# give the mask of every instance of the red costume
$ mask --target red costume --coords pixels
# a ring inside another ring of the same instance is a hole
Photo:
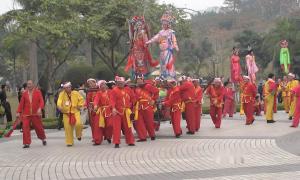
[[[291,90],[292,96],[296,98],[296,106],[294,116],[292,127],[298,127],[300,118],[300,85],[297,86],[297,87]]]
[[[94,100],[97,93],[96,91],[90,91],[92,92],[87,92],[87,95],[85,105],[88,109],[89,117],[89,121],[92,133],[92,138],[95,139],[94,126],[95,122],[94,122],[97,117],[96,116],[96,112],[93,111],[94,107]]]
[[[241,83],[241,88],[243,92],[242,98],[242,102],[244,109],[244,110],[246,117],[246,124],[248,125],[253,123],[254,119],[254,112],[255,98],[257,93],[257,89],[255,85],[253,83],[249,82],[245,83]]]
[[[231,82],[235,83],[239,82],[240,77],[241,73],[240,61],[240,57],[237,55],[233,54],[231,57]]]
[[[187,126],[189,133],[194,134],[196,130],[195,117],[195,88],[192,82],[188,81],[185,81],[179,88],[181,92],[181,98],[185,105],[185,111]]]
[[[165,98],[164,105],[167,105],[165,106],[170,107],[171,115],[171,119],[174,133],[176,137],[179,137],[182,133],[181,124],[180,126],[181,118],[182,103],[181,99],[180,88],[177,86],[174,87],[168,90],[166,100]]]
[[[145,44],[148,40],[148,27],[145,22],[144,17],[140,17],[136,16],[129,21],[130,25],[129,26],[130,32],[129,30],[129,35],[131,42],[131,49],[128,57],[128,61],[126,66],[125,68],[125,72],[128,72],[131,68],[133,76],[134,75],[141,75],[146,76],[148,75],[150,71],[150,67],[154,67],[158,65],[159,62],[154,62],[150,53],[148,49],[149,48],[145,46]]]
[[[130,144],[134,144],[134,137],[131,129],[132,125],[130,118],[130,114],[132,113],[131,109],[132,103],[132,99],[128,92],[129,91],[124,88],[120,88],[116,86],[112,89],[112,96],[114,97],[115,101],[115,107],[117,111],[117,114],[114,121],[113,122],[113,143],[116,144],[120,144],[121,130],[122,130],[125,135],[126,143],[130,145]]]
[[[31,123],[36,132],[38,138],[42,140],[45,140],[46,138],[44,130],[41,119],[41,114],[37,114],[39,109],[41,111],[44,107],[44,102],[42,96],[41,91],[37,89],[33,89],[31,96],[29,91],[27,89],[22,95],[22,97],[18,106],[17,113],[21,113],[21,119],[23,124],[22,129],[23,127],[23,144],[26,145],[30,145],[31,143],[30,125]]]
[[[150,84],[147,84],[143,87],[139,87],[135,89],[135,93],[136,95],[137,101],[135,109],[135,123],[138,136],[140,140],[146,140],[147,136],[147,131],[149,136],[153,139],[155,138],[154,116],[155,102],[158,97],[159,93],[159,89]]]
[[[216,128],[220,128],[221,124],[222,114],[222,110],[224,102],[223,103],[224,95],[224,87],[222,86],[217,87],[215,86],[209,86],[206,91],[210,98],[210,115],[214,124]]]
[[[196,99],[195,106],[195,125],[196,131],[199,131],[201,122],[202,110],[202,104],[203,92],[201,87],[200,86],[196,86],[195,89],[195,101]]]
[[[103,140],[103,137],[108,140],[111,140],[112,136],[113,124],[114,118],[115,120],[115,115],[113,115],[112,110],[115,106],[115,103],[114,98],[110,90],[107,90],[103,91],[98,91],[95,97],[94,102],[94,106],[97,107],[97,112],[95,118],[93,122],[94,134],[94,140],[95,144],[101,144]]]
[[[233,116],[235,109],[235,104],[234,97],[235,91],[231,88],[227,88],[226,86],[224,94],[225,103],[224,101],[223,116],[224,117],[226,117],[227,114],[229,114],[229,117],[233,117]]]
[[[256,116],[261,116],[262,106],[262,105],[261,101],[259,97],[257,98],[256,96],[255,107],[254,111]]]

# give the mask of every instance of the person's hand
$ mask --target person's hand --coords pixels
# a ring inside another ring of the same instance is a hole
[[[214,105],[217,105],[218,103],[217,99],[214,99],[213,102]]]
[[[154,99],[153,101],[152,99],[150,102],[150,106],[151,104],[153,106],[155,103]]]
[[[16,118],[19,118],[20,117],[20,113],[17,113],[16,116]]]
[[[114,116],[117,115],[117,110],[114,108],[113,107],[112,113]]]
[[[94,107],[93,111],[96,112],[98,111],[98,106],[94,106]]]
[[[37,114],[40,115],[42,114],[41,108],[40,107],[37,111]]]

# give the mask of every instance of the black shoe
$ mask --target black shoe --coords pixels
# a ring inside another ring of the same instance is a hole
[[[185,133],[191,135],[195,134],[195,132],[194,132],[189,131],[187,132]]]
[[[298,128],[296,126],[292,125],[289,127]]]
[[[251,125],[253,123],[247,123],[244,125]]]
[[[267,123],[275,123],[277,121],[271,120],[267,120]]]
[[[107,139],[107,141],[110,145],[111,143],[111,139]]]
[[[115,144],[115,148],[120,148],[119,144]]]
[[[67,147],[72,147],[74,145],[68,144]]]
[[[130,144],[127,146],[135,146],[135,144]]]
[[[151,137],[151,139],[153,142],[156,138],[157,137]]]
[[[94,143],[93,146],[97,146],[101,144],[98,143]]]
[[[174,137],[179,138],[180,138],[181,135],[179,134]]]
[[[145,139],[141,139],[137,140],[137,142],[144,142],[148,140]]]
[[[42,142],[43,146],[46,146],[47,144],[46,140],[43,140]]]
[[[29,148],[31,146],[27,144],[26,144],[22,147],[25,148]]]
[[[294,118],[291,116],[290,115],[289,120],[292,120]]]
[[[76,139],[78,139],[78,141],[81,141],[82,138],[80,137]]]

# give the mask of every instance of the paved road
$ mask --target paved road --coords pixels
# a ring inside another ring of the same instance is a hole
[[[122,139],[121,149],[114,149],[112,145],[105,143],[96,147],[92,146],[90,130],[86,129],[84,133],[84,139],[80,142],[76,142],[74,147],[69,148],[64,145],[64,131],[47,131],[48,141],[48,146],[43,147],[40,141],[35,138],[30,149],[22,149],[22,139],[17,131],[11,139],[0,139],[0,179],[69,179],[106,179],[110,180],[117,179],[211,179],[240,179],[300,179],[300,131],[289,127],[290,122],[284,113],[280,112],[274,118],[278,120],[276,124],[266,124],[262,117],[258,117],[253,126],[245,126],[241,117],[237,115],[233,118],[223,120],[222,129],[214,129],[208,116],[203,116],[201,131],[194,136],[186,135],[179,139],[174,139],[170,124],[166,123],[162,125],[156,141],[149,141],[141,143],[136,143],[136,147],[127,147]]]

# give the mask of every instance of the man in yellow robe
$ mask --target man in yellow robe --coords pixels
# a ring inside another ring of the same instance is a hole
[[[80,142],[82,135],[82,130],[83,126],[81,122],[80,115],[80,110],[83,106],[84,104],[84,100],[82,96],[80,95],[78,91],[72,90],[72,86],[70,82],[68,82],[63,85],[64,90],[59,94],[59,97],[57,102],[57,106],[59,110],[63,113],[63,118],[65,133],[65,137],[66,145],[71,147],[74,143],[73,136],[73,131],[75,127],[76,137]]]
[[[268,79],[265,84],[264,88],[264,92],[265,106],[266,111],[265,115],[266,117],[267,123],[273,123],[275,122],[273,118],[274,108],[275,92],[276,94],[277,88],[275,81],[275,77],[272,73],[268,75]]]
[[[288,79],[289,81],[287,85],[287,88],[288,92],[292,92],[290,91],[292,90],[299,85],[299,81],[294,78],[296,77],[293,73],[289,73],[288,75]],[[291,97],[290,99],[290,103],[289,118],[291,121],[293,118],[296,106],[296,99],[295,97]]]
[[[280,82],[279,90],[281,91],[281,94],[283,102],[284,109],[286,113],[289,113],[290,103],[290,92],[287,87],[288,81],[288,80],[287,76],[284,76],[283,79],[284,80]]]

